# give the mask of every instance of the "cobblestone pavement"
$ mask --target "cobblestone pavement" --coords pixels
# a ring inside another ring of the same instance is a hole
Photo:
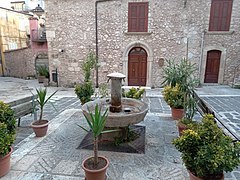
[[[73,89],[59,92],[52,101],[57,111],[49,104],[46,105],[45,112],[45,118],[50,120],[49,130],[47,136],[40,138],[36,138],[29,126],[33,119],[33,117],[29,115],[21,119],[21,127],[18,128],[17,139],[15,143],[15,149],[11,158],[11,169],[9,173],[1,179],[6,180],[36,180],[41,179],[45,180],[52,179],[67,179],[71,180],[84,179],[84,173],[81,167],[81,161],[93,153],[88,150],[77,149],[77,148],[87,132],[82,131],[76,124],[82,125],[87,127],[86,123],[81,112],[81,106],[78,99],[74,95]],[[188,174],[180,158],[180,154],[171,143],[172,139],[178,136],[176,121],[171,120],[170,109],[163,99],[160,89],[147,90],[145,101],[149,103],[149,111],[142,125],[146,126],[146,139],[145,154],[133,154],[99,151],[100,154],[108,157],[110,161],[110,166],[107,172],[108,180],[163,180],[167,179],[176,180],[182,180],[189,179]],[[229,110],[227,106],[228,100],[224,101],[221,107],[215,106],[221,104],[216,102],[219,97],[222,101],[226,95],[204,94],[200,89],[199,93],[210,105],[213,100],[213,105],[222,117],[228,117],[231,119],[229,114],[225,114],[221,115],[221,112],[230,112],[232,117],[236,117],[236,124],[238,125],[238,114],[231,111],[239,112],[237,103],[232,105],[234,109]],[[230,173],[225,173],[225,180],[240,180],[240,168],[239,168]],[[234,96],[238,96],[238,91],[235,91]],[[220,107],[225,110],[220,111]]]

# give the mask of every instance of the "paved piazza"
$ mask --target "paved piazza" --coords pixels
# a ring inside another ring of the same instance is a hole
[[[80,149],[77,148],[86,134],[86,132],[82,131],[76,124],[87,126],[82,114],[79,100],[74,93],[74,89],[57,88],[60,90],[52,100],[57,110],[57,111],[48,103],[45,109],[44,118],[49,119],[50,123],[47,136],[40,138],[36,138],[29,126],[33,120],[33,116],[29,115],[22,118],[21,123],[21,127],[17,129],[17,139],[14,145],[14,150],[11,160],[11,170],[2,180],[84,180],[84,173],[81,167],[82,160],[92,154],[92,151]],[[175,121],[171,119],[170,108],[163,99],[160,89],[147,90],[145,101],[149,104],[149,111],[141,125],[146,126],[145,154],[134,154],[104,151],[100,151],[99,154],[109,157],[110,165],[107,172],[108,180],[185,180],[189,179],[187,171],[180,158],[180,154],[171,143],[173,138],[179,137]],[[239,134],[240,104],[240,90],[235,90],[228,87],[217,86],[215,87],[205,87],[198,89],[198,93],[218,114],[222,119],[235,133]],[[11,78],[0,78],[0,99],[4,99],[10,101],[30,93],[28,90],[39,87],[35,80],[31,81],[27,81]],[[240,180],[240,167],[229,173],[225,173],[225,180]],[[49,91],[52,92],[57,89],[49,87]]]

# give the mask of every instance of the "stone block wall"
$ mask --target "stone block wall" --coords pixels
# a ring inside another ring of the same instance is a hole
[[[127,66],[128,54],[131,48],[138,46],[144,48],[148,54],[147,73],[147,86],[156,87],[161,86],[164,66],[159,65],[159,59],[173,59],[178,62],[183,58],[187,58],[198,66],[199,71],[196,75],[203,83],[206,65],[206,54],[208,50],[221,50],[222,52],[219,83],[228,84],[233,81],[233,76],[234,64],[238,63],[240,40],[239,26],[240,14],[236,7],[240,7],[240,0],[233,1],[232,17],[230,31],[214,33],[208,32],[211,0],[196,0],[192,1],[182,0],[173,0],[169,1],[161,0],[126,0],[118,1],[113,0],[98,3],[98,24],[99,74],[99,83],[107,81],[107,74],[113,72],[120,72],[127,75]],[[46,0],[46,24],[49,52],[49,57],[50,69],[54,70],[57,65],[59,76],[59,84],[62,86],[70,86],[83,80],[83,74],[81,70],[81,65],[87,54],[91,50],[95,51],[96,43],[95,12],[95,0],[73,0],[69,1],[61,0]],[[128,33],[128,2],[149,2],[148,25],[148,33]]]
[[[35,77],[36,72],[35,71],[35,55],[30,48],[25,48],[23,49],[14,50],[10,51],[7,51],[4,53],[5,57],[6,68],[5,73],[6,71],[6,76],[16,77],[20,78]]]

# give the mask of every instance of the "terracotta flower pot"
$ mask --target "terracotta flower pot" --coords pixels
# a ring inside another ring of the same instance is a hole
[[[181,109],[171,108],[172,113],[172,117],[174,120],[178,120],[184,117],[184,109]]]
[[[183,132],[183,131],[187,129],[187,126],[184,124],[180,122],[178,122],[177,127],[178,125],[179,136],[181,136]]]
[[[215,176],[214,175],[208,176],[207,177],[203,179],[196,176],[189,171],[188,171],[190,179],[191,180],[206,180],[204,179],[209,180],[224,180],[224,174],[222,173],[223,174],[219,174]]]
[[[109,165],[109,160],[106,158],[102,156],[100,156],[97,158],[101,161],[105,161],[105,165],[106,164],[103,168],[96,170],[91,170],[87,168],[86,169],[86,165],[88,161],[92,161],[92,158],[94,157],[90,157],[84,160],[82,164],[82,168],[84,169],[85,173],[85,179],[88,180],[106,180],[106,171]]]
[[[10,169],[10,158],[13,151],[13,150],[12,146],[10,152],[6,155],[2,157],[0,157],[0,177],[2,177],[8,173]]]
[[[42,120],[40,121],[36,120],[38,121],[33,121],[31,124],[31,126],[33,129],[36,135],[36,137],[42,137],[46,135],[48,128],[48,124],[49,124],[48,120]]]
[[[39,83],[43,83],[45,78],[45,76],[38,76],[38,81]]]

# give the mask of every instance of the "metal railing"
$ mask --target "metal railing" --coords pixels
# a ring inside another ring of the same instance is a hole
[[[234,71],[233,79],[232,86],[233,88],[235,85],[239,85],[240,83],[240,75],[239,71],[240,67],[240,62],[239,64],[235,66]],[[239,80],[236,80],[237,79]]]
[[[224,128],[223,130],[225,134],[226,135],[230,136],[233,140],[233,142],[238,142],[236,141],[240,142],[240,141],[239,137],[232,132],[222,121],[221,117],[210,107],[209,106],[206,102],[199,97],[195,91],[193,92],[193,96],[197,103],[197,109],[198,111],[201,115],[202,116],[205,114],[212,114],[214,117],[216,122],[217,122]]]

